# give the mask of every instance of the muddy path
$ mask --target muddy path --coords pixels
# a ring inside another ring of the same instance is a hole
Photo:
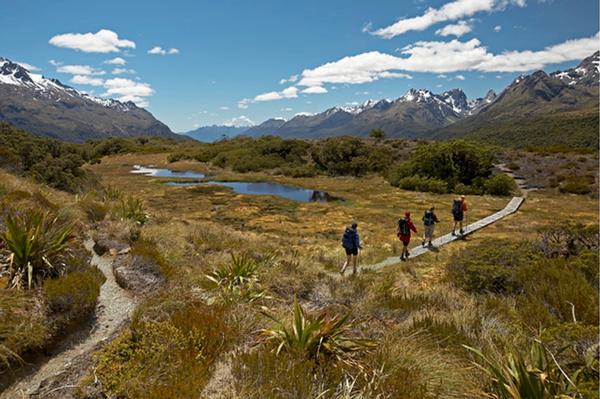
[[[130,317],[135,305],[133,297],[126,291],[118,286],[112,271],[113,256],[98,256],[93,250],[94,242],[89,238],[85,243],[85,247],[93,254],[91,263],[99,268],[106,276],[106,280],[101,288],[95,311],[95,317],[86,329],[70,335],[60,345],[61,351],[48,359],[39,359],[27,365],[23,369],[22,377],[0,394],[0,399],[43,398],[54,397],[60,398],[69,397],[75,386],[72,373],[77,372],[82,376],[85,371],[82,362],[89,363],[91,354],[104,343],[109,342],[111,338]],[[64,385],[55,386],[57,381],[63,381]]]

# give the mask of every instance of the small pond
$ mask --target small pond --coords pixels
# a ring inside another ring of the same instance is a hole
[[[265,182],[233,182],[211,181],[203,182],[168,182],[167,185],[172,186],[184,186],[204,185],[209,184],[218,185],[230,188],[236,193],[250,195],[272,195],[291,200],[303,202],[325,202],[340,201],[341,199],[332,196],[326,192],[322,191],[302,188],[285,185],[277,183]]]
[[[272,195],[291,200],[303,202],[324,202],[343,201],[343,199],[332,196],[327,192],[290,186],[282,184],[270,182],[245,182],[203,181],[192,180],[188,181],[175,181],[167,182],[166,185],[170,186],[183,187],[208,184],[224,186],[230,188],[236,193],[248,195]],[[154,177],[178,178],[187,179],[203,179],[207,176],[201,173],[192,171],[176,171],[168,169],[154,168],[151,164],[150,166],[134,165],[133,169],[131,173]]]
[[[167,169],[155,168],[151,166],[134,165],[131,173],[136,174],[140,174],[145,176],[160,177],[183,178],[201,179],[207,177],[203,174],[198,172],[190,171],[178,171]]]

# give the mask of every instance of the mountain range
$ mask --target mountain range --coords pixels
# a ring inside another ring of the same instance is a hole
[[[155,136],[177,138],[182,137],[173,133],[168,126],[158,120],[146,110],[137,106],[132,102],[123,102],[112,99],[97,98],[78,91],[62,83],[56,79],[49,79],[37,74],[32,73],[20,65],[0,56],[0,122],[7,122],[12,125],[40,136],[56,138],[69,141],[80,142],[90,139],[100,139],[110,137]]]
[[[559,144],[598,148],[598,92],[600,56],[597,52],[581,62],[577,67],[548,74],[542,70],[518,77],[498,95],[491,89],[485,97],[469,100],[461,89],[454,89],[437,95],[428,90],[412,89],[396,100],[370,100],[362,104],[353,106],[337,106],[316,114],[298,114],[289,120],[271,119],[250,128],[238,128],[237,133],[253,137],[270,134],[291,138],[315,138],[345,135],[366,136],[372,129],[381,128],[391,137],[446,139],[460,137],[467,137],[493,143],[513,145],[529,144],[534,145]],[[218,128],[213,126],[208,131]]]

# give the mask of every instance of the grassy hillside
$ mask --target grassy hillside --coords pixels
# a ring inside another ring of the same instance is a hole
[[[462,137],[487,143],[510,147],[520,148],[527,147],[540,147],[550,145],[562,145],[572,148],[584,148],[596,150],[599,144],[598,135],[599,120],[597,106],[584,110],[555,113],[544,116],[515,117],[494,119],[486,119],[475,117],[466,119],[436,133],[434,137],[440,139],[444,139],[456,137]]]

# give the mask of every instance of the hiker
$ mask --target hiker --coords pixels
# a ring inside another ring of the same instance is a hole
[[[461,235],[464,233],[463,224],[464,217],[467,210],[467,204],[465,200],[465,196],[461,194],[460,198],[453,199],[452,212],[454,221],[454,225],[452,231],[452,235],[456,237],[456,231],[457,225],[460,229],[459,232]]]
[[[345,250],[347,258],[340,271],[340,274],[343,275],[346,269],[350,263],[352,263],[353,269],[353,274],[355,274],[357,270],[358,254],[359,249],[362,249],[360,242],[359,235],[357,229],[357,223],[352,223],[351,227],[346,227],[342,237],[342,245]]]
[[[417,234],[417,229],[412,221],[410,216],[410,212],[406,211],[404,218],[399,219],[398,223],[397,234],[398,237],[403,244],[402,254],[400,259],[403,261],[408,259],[409,255],[408,246],[410,242],[411,236],[411,231]]]
[[[440,223],[435,213],[435,209],[433,204],[429,209],[425,211],[422,219],[424,227],[424,234],[422,244],[424,248],[426,245],[426,241],[428,241],[428,246],[431,247],[432,245],[432,241],[434,233],[435,225],[436,223]]]

